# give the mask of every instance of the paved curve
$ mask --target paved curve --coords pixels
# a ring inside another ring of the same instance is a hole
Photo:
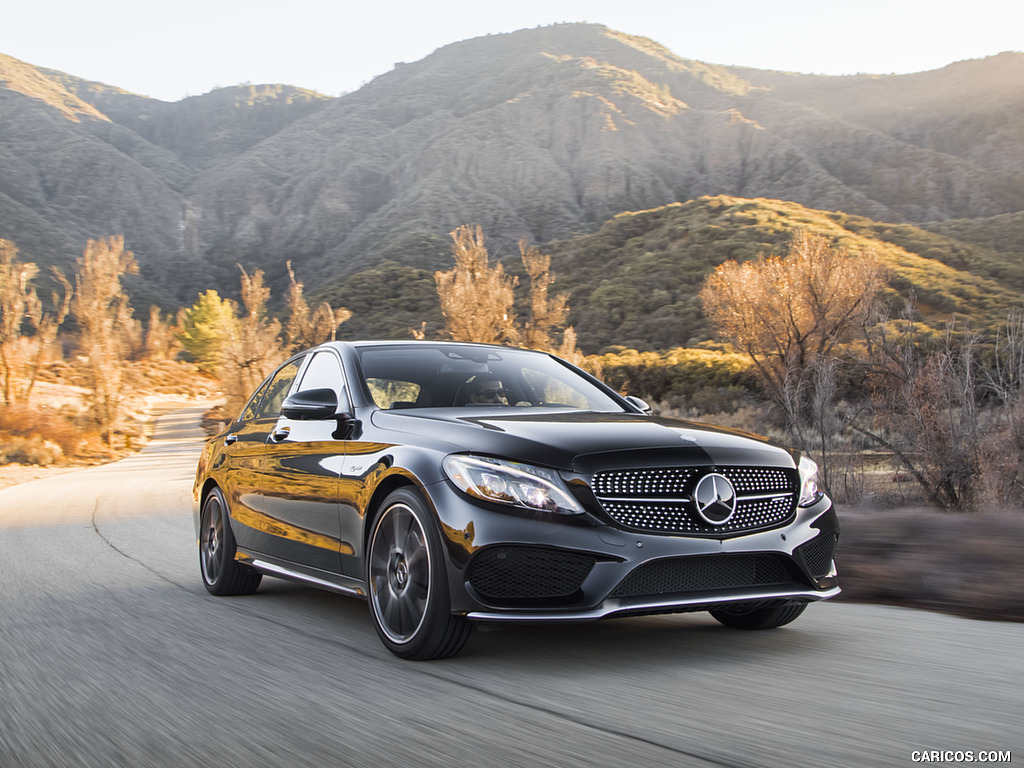
[[[1024,712],[1024,625],[980,622],[911,610],[835,603],[813,606],[797,623],[770,633],[727,631],[705,615],[636,618],[583,626],[523,628],[476,635],[460,656],[443,662],[411,663],[392,658],[377,641],[363,602],[268,578],[255,596],[217,599],[206,594],[199,579],[189,494],[198,445],[197,408],[163,417],[154,440],[139,455],[114,463],[0,490],[0,767],[211,766],[652,766],[910,766],[914,750],[1011,750],[1019,763],[1024,757],[1020,712]]]

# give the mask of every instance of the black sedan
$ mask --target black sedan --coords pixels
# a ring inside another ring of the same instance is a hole
[[[207,443],[196,471],[194,506],[202,579],[215,596],[255,592],[264,575],[286,578],[366,599],[379,636],[387,648],[403,658],[428,659],[453,655],[463,647],[475,623],[583,621],[618,616],[705,610],[730,628],[761,629],[782,626],[800,615],[808,603],[839,594],[833,557],[839,529],[831,501],[817,488],[814,462],[761,438],[653,416],[642,400],[621,396],[600,381],[552,355],[497,346],[422,342],[330,343],[291,357],[264,381],[231,424]]]

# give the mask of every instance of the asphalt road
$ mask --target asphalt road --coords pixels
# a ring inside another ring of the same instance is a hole
[[[519,628],[476,635],[460,656],[435,663],[396,660],[378,642],[363,602],[268,578],[253,597],[218,598],[207,595],[200,581],[189,491],[199,445],[196,408],[163,417],[154,440],[140,455],[119,462],[0,490],[0,766],[132,766],[371,766],[910,766],[915,750],[1008,751],[1024,762],[1024,625],[975,621],[903,609],[836,603],[813,606],[794,625],[768,632],[728,631],[704,614],[640,618],[566,627]]]

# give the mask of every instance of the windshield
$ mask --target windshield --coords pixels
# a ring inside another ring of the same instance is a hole
[[[417,343],[416,344],[358,348],[363,378],[377,406],[384,409],[443,407],[544,407],[612,412],[624,412],[623,408],[616,400],[590,381],[546,354],[510,349]]]

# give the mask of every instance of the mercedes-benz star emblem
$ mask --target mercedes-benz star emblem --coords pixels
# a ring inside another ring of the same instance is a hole
[[[698,482],[694,490],[694,500],[697,512],[703,520],[712,525],[723,525],[735,514],[737,501],[734,487],[729,479],[719,473],[710,473],[703,476]]]

